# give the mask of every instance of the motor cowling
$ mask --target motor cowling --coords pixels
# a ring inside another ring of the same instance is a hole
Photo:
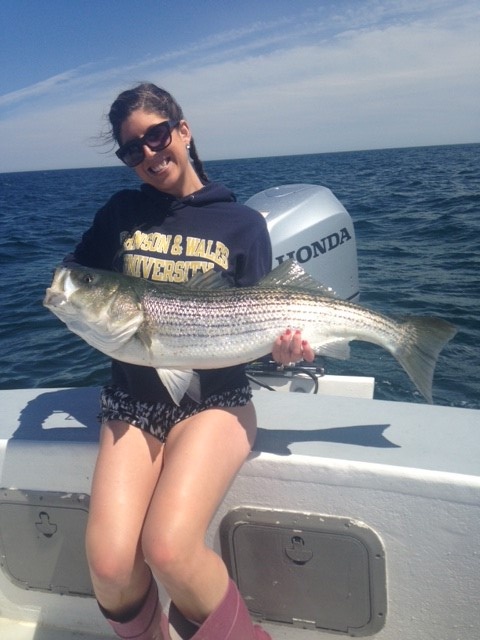
[[[357,253],[353,221],[345,208],[327,187],[308,184],[292,184],[270,188],[256,194],[247,200],[245,204],[261,212],[265,217],[272,241],[273,255],[272,269],[291,257],[318,281],[331,288],[340,299],[356,301],[359,296]]]

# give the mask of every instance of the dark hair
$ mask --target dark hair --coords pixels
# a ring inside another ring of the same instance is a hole
[[[149,113],[155,113],[167,119],[176,121],[184,119],[183,111],[171,94],[152,83],[142,83],[131,89],[121,92],[112,105],[108,116],[111,126],[111,135],[117,144],[121,144],[120,130],[124,121],[136,110],[143,110]],[[203,165],[198,155],[193,137],[190,141],[189,153],[196,171],[202,181],[208,182],[208,178],[204,170]]]

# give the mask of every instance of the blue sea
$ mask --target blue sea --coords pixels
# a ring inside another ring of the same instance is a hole
[[[480,409],[480,144],[462,145],[287,156],[206,162],[210,178],[231,187],[241,202],[269,187],[295,183],[309,183],[329,187],[352,216],[357,240],[361,304],[396,317],[413,314],[439,316],[457,325],[458,333],[439,356],[434,382],[434,400],[437,404]],[[51,281],[53,270],[67,252],[71,251],[99,207],[117,190],[139,184],[134,173],[124,167],[47,171],[0,174],[0,262],[3,274],[0,283],[0,389],[92,386],[103,384],[109,377],[108,359],[85,344],[42,306],[44,291]],[[412,402],[425,402],[395,360],[380,348],[355,341],[350,361],[327,360],[327,373],[366,375],[376,377],[375,398]]]

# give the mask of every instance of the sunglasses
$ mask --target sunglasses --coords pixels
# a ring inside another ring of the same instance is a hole
[[[143,137],[130,141],[121,146],[116,152],[117,157],[129,167],[134,167],[140,164],[144,159],[144,146],[147,146],[151,151],[156,152],[160,151],[168,147],[172,141],[171,131],[179,125],[180,121],[176,121],[168,120],[153,126],[147,131]]]

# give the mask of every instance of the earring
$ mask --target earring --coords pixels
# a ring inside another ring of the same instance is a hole
[[[190,151],[190,144],[187,144],[186,147],[187,151]]]

